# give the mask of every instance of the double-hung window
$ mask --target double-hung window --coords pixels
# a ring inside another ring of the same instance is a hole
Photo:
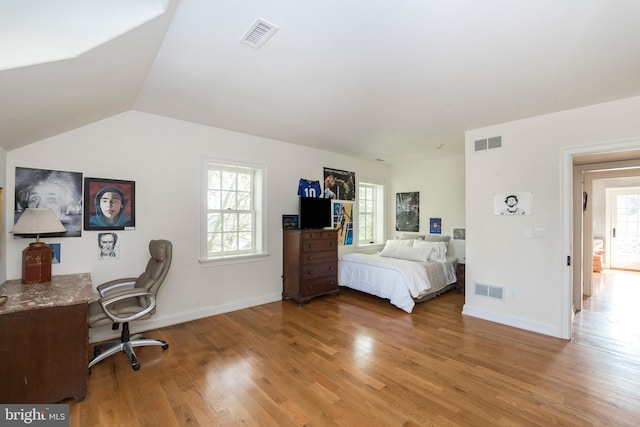
[[[204,221],[205,232],[203,238],[202,256],[203,260],[212,260],[233,257],[243,257],[264,254],[264,197],[264,167],[252,165],[223,163],[207,159],[204,163],[206,186]]]
[[[376,244],[383,243],[384,235],[384,185],[360,182],[358,186],[358,226],[359,232],[358,237],[359,245]]]

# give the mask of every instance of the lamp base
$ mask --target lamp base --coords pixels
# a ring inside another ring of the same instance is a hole
[[[32,242],[23,252],[23,271],[22,284],[34,284],[50,282],[51,280],[51,270],[52,250],[42,242]]]

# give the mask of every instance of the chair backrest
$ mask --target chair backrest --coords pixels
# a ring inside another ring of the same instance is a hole
[[[156,295],[168,272],[171,264],[172,256],[172,243],[167,240],[152,240],[149,244],[149,250],[151,257],[148,262],[145,271],[137,278],[135,288],[144,288],[148,291]]]

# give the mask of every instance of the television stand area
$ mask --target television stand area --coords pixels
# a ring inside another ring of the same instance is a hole
[[[313,230],[283,230],[283,285],[282,300],[292,299],[300,305],[314,297],[330,294],[338,295],[339,291],[337,276],[338,250],[337,229],[315,229]]]

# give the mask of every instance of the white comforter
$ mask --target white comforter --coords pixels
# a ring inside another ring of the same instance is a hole
[[[341,286],[345,286],[383,298],[389,299],[392,304],[411,314],[415,305],[414,298],[420,298],[429,292],[434,286],[438,289],[456,281],[454,270],[451,263],[437,263],[433,262],[423,263],[368,254],[356,253],[350,253],[339,257],[338,281]],[[431,276],[440,283],[432,284],[426,269],[430,267]]]

